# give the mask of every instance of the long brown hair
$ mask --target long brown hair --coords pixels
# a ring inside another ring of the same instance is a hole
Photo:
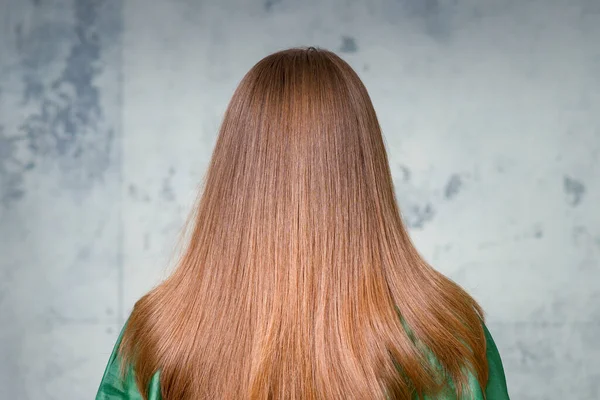
[[[430,267],[416,251],[401,220],[381,130],[367,90],[350,66],[332,52],[311,47],[285,50],[263,58],[245,75],[228,105],[193,218],[191,236],[173,273],[136,303],[126,325],[120,350],[125,362],[135,367],[136,383],[143,393],[154,373],[159,372],[163,398],[170,400],[193,399],[409,399],[416,395],[435,394],[449,387],[460,395],[468,388],[468,373],[484,387],[488,376],[482,309],[463,289]]]

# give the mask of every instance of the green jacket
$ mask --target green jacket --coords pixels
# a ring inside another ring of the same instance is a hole
[[[125,380],[121,379],[119,375],[120,359],[117,354],[117,350],[122,338],[124,327],[123,327],[110,356],[109,360],[104,373],[96,396],[96,400],[142,400],[142,396],[139,392],[135,383],[135,377],[133,373],[128,373]],[[509,400],[509,397],[503,367],[499,353],[494,341],[488,329],[484,324],[484,328],[487,344],[487,355],[489,371],[489,377],[487,386],[485,390],[485,400]],[[473,395],[468,399],[460,399],[463,400],[484,400],[484,392],[475,377],[471,375],[469,379],[470,391]],[[149,387],[148,400],[161,400],[159,376],[159,371],[152,377]],[[445,395],[434,399],[428,397],[423,400],[459,400],[453,395]]]

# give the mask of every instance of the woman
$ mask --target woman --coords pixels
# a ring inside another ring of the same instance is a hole
[[[482,308],[463,289],[430,267],[416,251],[401,221],[380,126],[367,91],[352,68],[332,52],[312,48],[284,50],[262,59],[244,76],[227,109],[197,207],[190,240],[173,274],[137,302],[113,350],[96,399],[263,399],[267,400],[356,399],[508,399],[502,364],[495,344],[483,322]]]

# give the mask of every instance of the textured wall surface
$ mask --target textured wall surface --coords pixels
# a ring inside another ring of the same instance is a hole
[[[136,299],[167,274],[165,268],[212,151],[220,119],[236,84],[254,63],[270,52],[295,45],[315,45],[337,51],[358,71],[370,91],[383,126],[400,205],[418,248],[437,268],[463,285],[483,304],[505,364],[510,391],[514,399],[600,399],[600,147],[600,0],[315,0],[300,2],[281,0],[130,0],[126,2],[89,0],[0,0],[0,361],[0,399],[92,399],[118,331]]]

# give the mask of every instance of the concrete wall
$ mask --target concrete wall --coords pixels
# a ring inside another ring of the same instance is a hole
[[[467,288],[487,309],[490,327],[503,357],[513,399],[600,399],[600,123],[600,3],[596,0],[364,0],[256,1],[130,0],[125,2],[82,0],[0,0],[0,360],[0,399],[92,399],[117,333],[136,299],[166,274],[165,267],[210,156],[224,108],[240,78],[255,62],[272,51],[296,45],[315,45],[338,51],[358,71],[370,91],[384,129],[399,200],[417,246],[437,268]]]

